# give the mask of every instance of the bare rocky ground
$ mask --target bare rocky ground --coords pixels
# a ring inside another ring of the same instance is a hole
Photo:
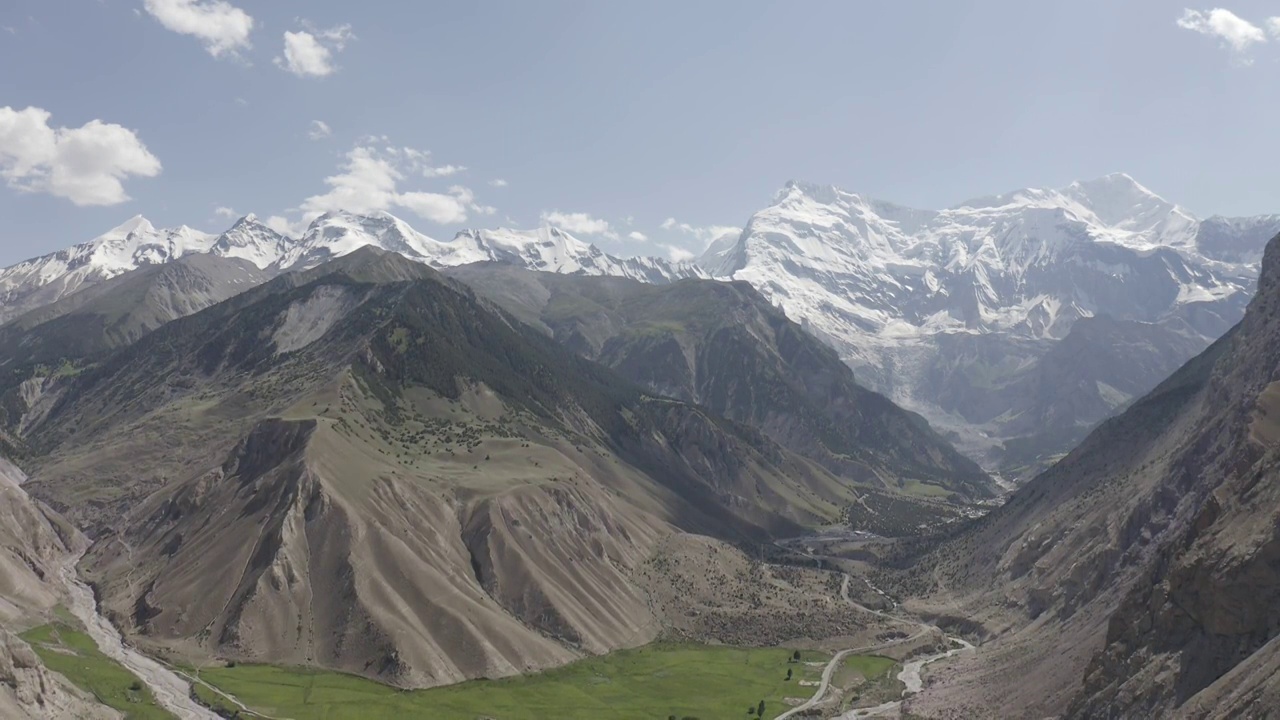
[[[801,645],[829,649],[873,642],[878,636],[894,630],[894,623],[868,613],[844,601],[840,596],[841,572],[764,563],[727,544],[702,536],[679,534],[668,536],[634,575],[635,583],[646,590],[656,615],[662,619],[664,638],[749,646]]]
[[[26,476],[6,460],[0,458],[0,717],[6,720],[76,718],[91,720],[120,717],[118,713],[98,703],[60,675],[47,669],[32,648],[14,633],[41,623],[66,594],[57,570],[84,547],[84,539],[52,511],[29,498],[21,485]]]

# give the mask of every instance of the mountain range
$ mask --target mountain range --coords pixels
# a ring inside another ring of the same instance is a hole
[[[554,227],[530,231],[472,230],[459,233],[451,242],[441,242],[428,237],[389,213],[359,215],[335,211],[317,217],[300,238],[282,236],[248,214],[219,235],[200,232],[185,226],[173,229],[158,229],[139,215],[100,236],[58,252],[16,264],[0,272],[0,322],[131,270],[201,254],[242,260],[269,274],[311,267],[369,245],[438,267],[485,261],[501,261],[553,272],[618,275],[656,283],[684,277],[706,276],[698,267],[654,258],[616,258]]]
[[[432,239],[390,214],[329,213],[318,217],[298,239],[279,235],[250,214],[217,236],[186,228],[158,229],[139,216],[90,241],[0,271],[0,321],[5,321],[130,270],[199,254],[242,260],[266,276],[309,267],[369,245],[442,269],[485,261],[568,275],[615,276],[659,284],[685,278],[734,279],[748,283],[807,331],[829,345],[854,369],[859,382],[922,416],[967,454],[1012,479],[1026,479],[1071,448],[1097,423],[1134,400],[1238,321],[1251,294],[1264,242],[1280,229],[1280,215],[1198,219],[1122,173],[1053,190],[1030,189],[975,199],[941,211],[906,208],[827,186],[789,182],[769,206],[751,216],[740,236],[720,238],[693,263],[612,256],[560,229],[463,231],[447,242]],[[1062,362],[1075,357],[1107,361]]]

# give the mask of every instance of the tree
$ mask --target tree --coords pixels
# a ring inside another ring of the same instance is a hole
[[[801,654],[799,650],[795,650],[792,656],[792,662],[799,662],[800,660]]]
[[[763,718],[765,710],[765,704],[763,700],[760,700],[758,704],[756,713],[758,717]]]
[[[793,673],[792,669],[789,668],[787,671],[786,680],[789,681],[792,679]]]

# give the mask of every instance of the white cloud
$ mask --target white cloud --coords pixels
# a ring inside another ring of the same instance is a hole
[[[316,141],[331,137],[332,131],[329,125],[323,121],[319,120],[313,120],[308,135],[309,139]]]
[[[232,208],[224,206],[217,206],[214,211],[214,215],[221,218],[229,219],[238,218],[239,214]]]
[[[121,181],[131,176],[154,177],[162,171],[161,163],[145,146],[133,131],[116,124],[93,120],[78,128],[51,127],[48,122],[52,114],[35,106],[20,110],[0,106],[0,173],[10,187],[29,192],[43,192],[68,199],[77,205],[113,205],[129,200]]]
[[[15,27],[9,26],[3,26],[3,30],[7,32],[12,35],[16,35],[17,31]]]
[[[405,207],[419,216],[440,224],[458,224],[466,221],[468,206],[464,200],[455,195],[430,192],[415,191],[401,194],[395,198],[395,204]]]
[[[496,209],[478,203],[472,190],[459,185],[452,186],[445,192],[415,191],[401,191],[398,184],[412,174],[421,173],[429,153],[406,147],[378,147],[373,144],[386,138],[365,138],[364,143],[349,151],[340,172],[325,179],[330,189],[325,193],[307,198],[299,207],[308,221],[325,212],[343,210],[355,213],[367,213],[401,208],[439,224],[455,224],[465,222],[470,213],[492,215]]]
[[[1273,37],[1280,38],[1280,17],[1270,17],[1266,22],[1268,30]]]
[[[432,178],[439,177],[447,177],[464,171],[468,168],[464,166],[450,165],[443,165],[445,166],[435,167],[427,166],[423,168],[422,173],[424,177]]]
[[[298,76],[324,77],[333,73],[334,67],[331,62],[331,51],[319,43],[316,37],[304,31],[295,33],[287,30],[284,34],[284,57],[276,57],[275,62],[278,66]]]
[[[542,224],[553,226],[574,234],[599,236],[611,239],[617,239],[617,234],[606,220],[595,218],[586,213],[574,212],[567,213],[556,210],[557,211],[544,211],[541,215]]]
[[[237,105],[244,106],[248,106],[249,102],[245,99],[241,97],[237,97],[233,100]]]
[[[500,178],[495,178],[497,179],[490,180],[488,184],[493,187],[498,188],[503,188],[508,186],[508,181],[504,179]]]
[[[145,0],[144,9],[170,31],[193,36],[201,41],[207,51],[215,58],[225,55],[238,56],[239,51],[250,48],[249,37],[254,25],[254,19],[244,11],[223,0]]]
[[[668,252],[670,259],[675,262],[688,262],[694,259],[695,254],[687,249],[673,245],[662,245]]]
[[[1186,9],[1177,21],[1178,27],[1196,32],[1208,36],[1217,38],[1239,56],[1248,51],[1251,46],[1267,42],[1267,36],[1261,28],[1223,8],[1215,8],[1208,11]],[[1240,59],[1247,64],[1248,59]]]
[[[354,37],[350,25],[345,24],[326,30],[317,30],[304,21],[304,30],[296,32],[286,31],[283,35],[284,46],[283,55],[273,59],[276,65],[300,77],[326,77],[338,69],[333,63],[333,53],[342,51],[348,41]]]
[[[639,242],[647,242],[648,238],[645,234],[638,231],[633,231],[628,234],[628,238],[634,241]]]
[[[699,241],[705,247],[728,235],[737,235],[741,233],[741,227],[715,225],[700,227],[678,221],[672,217],[668,217],[659,227],[666,231],[675,231],[689,236]]]
[[[305,233],[308,222],[304,221],[295,223],[282,216],[274,215],[260,221],[269,228],[282,235],[297,238]]]

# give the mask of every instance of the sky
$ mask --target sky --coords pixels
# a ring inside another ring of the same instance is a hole
[[[906,205],[935,208],[1021,187],[1054,187],[1120,170],[1200,216],[1280,213],[1280,18],[1280,6],[1264,0],[1228,0],[1227,8],[1150,0],[884,2],[704,0],[624,2],[340,2],[329,0],[4,0],[0,13],[0,266],[83,242],[140,213],[159,226],[185,225],[216,233],[249,211],[293,232],[324,210],[390,211],[430,236],[448,240],[462,227],[562,227],[614,254],[688,257],[718,234],[740,227],[790,179],[829,184]]]

